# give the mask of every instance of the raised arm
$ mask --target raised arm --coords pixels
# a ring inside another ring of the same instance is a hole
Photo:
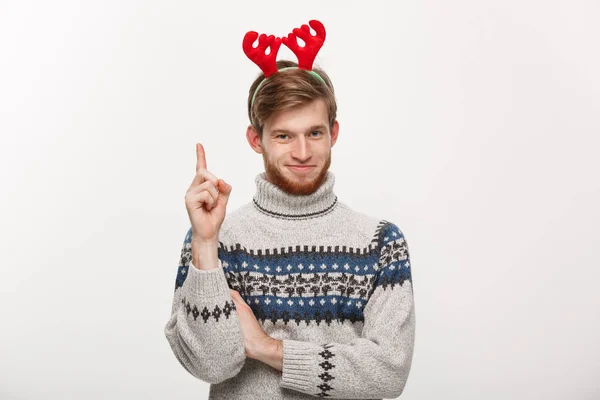
[[[186,194],[186,205],[192,226],[186,234],[181,252],[175,285],[171,315],[164,329],[165,334],[174,354],[184,368],[194,376],[209,383],[217,383],[234,376],[241,370],[246,358],[240,325],[225,274],[218,256],[218,233],[225,216],[225,209],[231,190],[230,186],[207,171],[204,150],[201,145],[197,145],[197,160],[196,175]]]

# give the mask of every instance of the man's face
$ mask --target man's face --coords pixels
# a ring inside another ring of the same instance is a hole
[[[265,169],[266,180],[274,184],[286,192],[295,195],[305,195],[313,193],[324,181],[331,162],[331,149],[337,139],[339,124],[335,122],[333,129],[329,128],[327,107],[323,100],[319,99],[305,105],[276,113],[264,126],[262,140],[259,147],[254,147],[257,151],[262,153]]]

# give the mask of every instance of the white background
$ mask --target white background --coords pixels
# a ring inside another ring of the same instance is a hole
[[[338,197],[357,210],[395,223],[405,232],[411,251],[417,321],[416,345],[412,368],[402,399],[600,399],[599,246],[600,163],[597,159],[600,146],[600,4],[596,1],[316,1],[286,2],[114,1],[0,1],[0,175],[1,179],[0,262],[0,399],[138,399],[207,398],[209,386],[188,374],[175,359],[162,332],[169,316],[180,249],[189,225],[183,197],[194,174],[196,141],[205,145],[209,170],[233,185],[229,206],[232,210],[252,200],[255,175],[263,170],[262,157],[252,151],[245,140],[247,91],[259,70],[241,51],[242,37],[248,29],[282,36],[313,18],[323,21],[329,35],[315,63],[330,73],[338,97],[340,136],[331,156]],[[282,46],[279,59],[295,57]]]

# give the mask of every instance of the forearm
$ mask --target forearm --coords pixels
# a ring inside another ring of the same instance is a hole
[[[218,242],[217,238],[210,240],[203,240],[192,236],[191,244],[192,258],[192,262],[193,266],[202,271],[206,271],[214,269],[218,267]]]
[[[356,339],[349,343],[336,343],[320,344],[290,340],[283,340],[283,365],[280,385],[285,388],[320,397],[351,399],[382,398],[396,398],[402,394],[409,375],[412,358],[412,350],[407,348],[403,350],[386,344],[380,345],[371,340],[363,339]]]
[[[325,396],[331,398],[359,399],[370,398],[396,398],[402,394],[407,381],[412,361],[415,331],[415,314],[410,281],[404,281],[402,285],[395,285],[394,289],[377,288],[365,310],[365,317],[361,337],[341,342],[314,342],[283,339],[283,362],[281,386],[315,396]]]
[[[221,381],[237,374],[245,362],[244,346],[235,305],[231,297],[228,281],[219,259],[207,262],[215,266],[213,269],[201,270],[192,262],[192,237],[190,229],[184,241],[177,275],[171,315],[165,327],[164,332],[176,358],[194,376],[207,382],[214,383]]]
[[[250,357],[262,362],[280,371],[282,370],[283,366],[283,341],[271,338],[270,338],[264,345],[258,345],[256,349],[249,351]]]
[[[191,374],[204,381],[211,383],[216,383],[236,375],[242,367],[246,357],[237,314],[223,272],[222,268],[206,271],[195,270],[190,264],[187,278],[183,286],[176,292],[173,312],[165,328],[165,334],[175,355]]]

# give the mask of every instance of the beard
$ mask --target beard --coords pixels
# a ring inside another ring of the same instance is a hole
[[[327,172],[331,163],[331,150],[322,168],[317,177],[305,182],[287,179],[276,166],[276,165],[269,162],[268,155],[263,151],[263,159],[266,175],[271,183],[272,183],[288,194],[297,195],[309,195],[318,189],[325,180],[327,176]]]

